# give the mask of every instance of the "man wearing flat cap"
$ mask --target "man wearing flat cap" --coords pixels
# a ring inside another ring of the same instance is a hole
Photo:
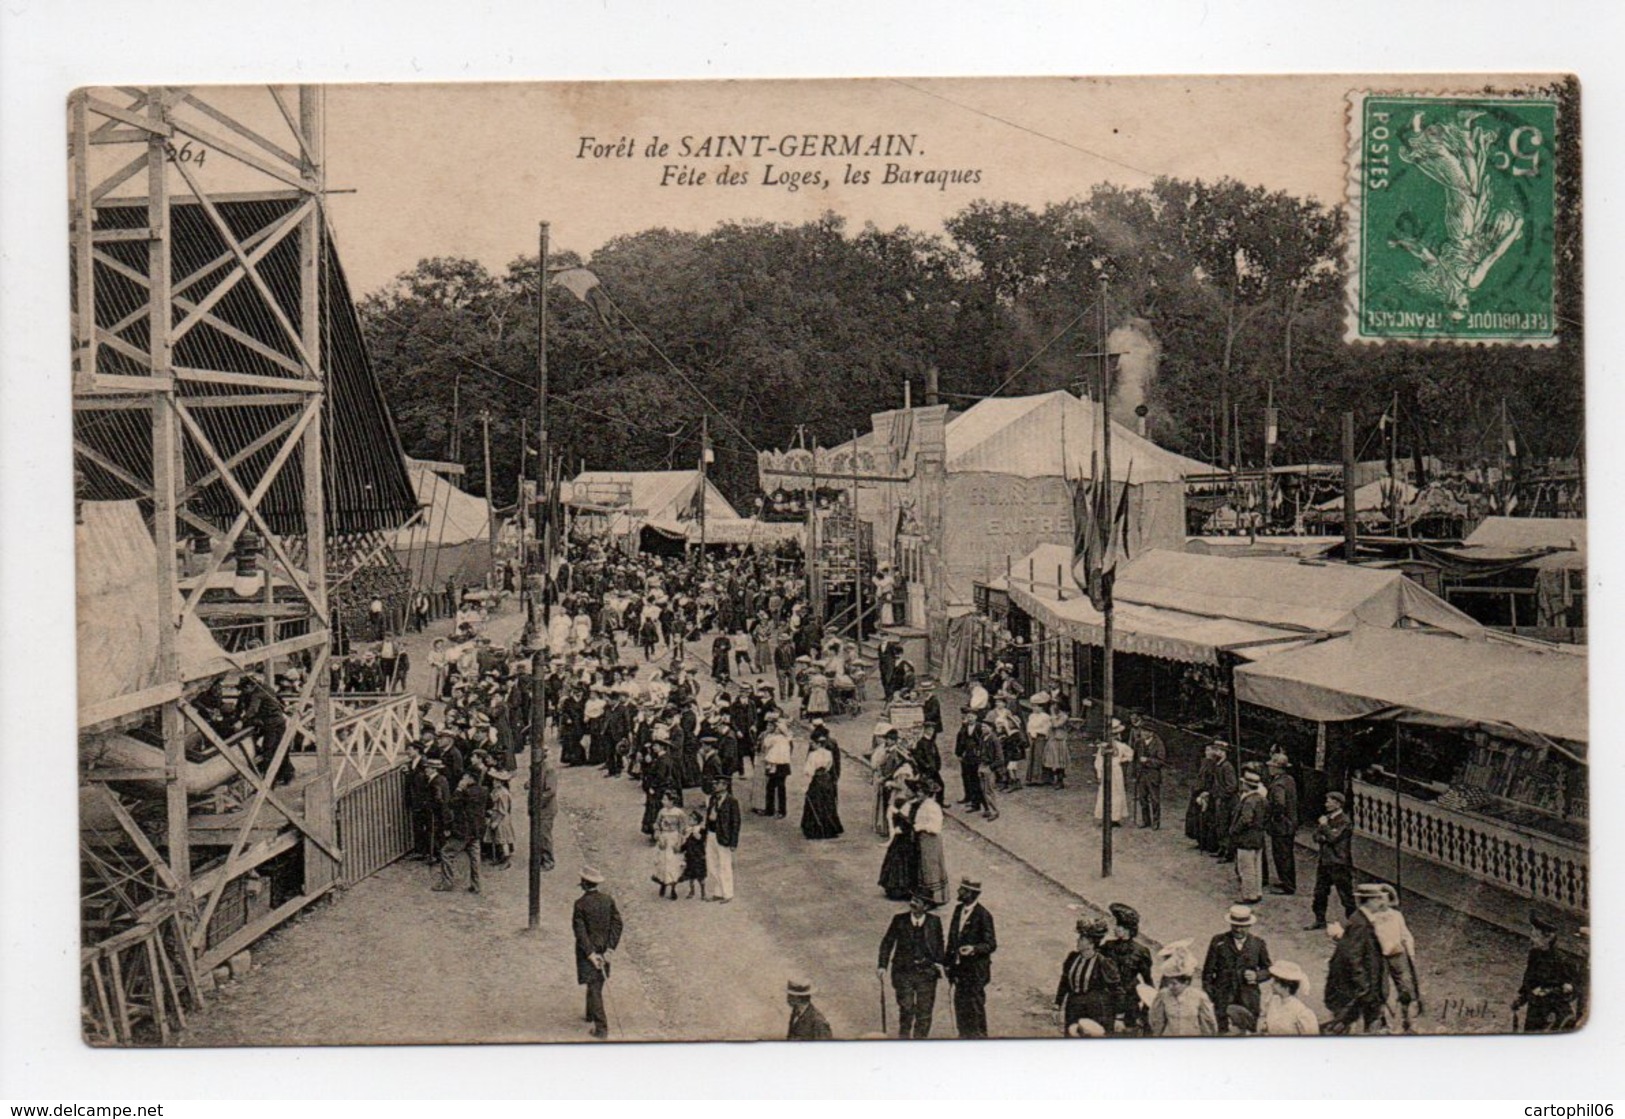
[[[811,1002],[815,991],[811,984],[803,981],[791,980],[787,986],[786,1000],[791,1010],[787,1033],[787,1040],[798,1041],[828,1040],[832,1038],[832,1031],[823,1015]]]
[[[1557,947],[1557,926],[1541,913],[1531,913],[1531,945],[1522,982],[1512,1008],[1514,1014],[1523,1009],[1522,1032],[1551,1032],[1573,1028],[1579,1023],[1576,1008],[1577,970]]]
[[[1062,1011],[1062,1031],[1068,1035],[1075,1024],[1085,1021],[1097,1023],[1106,1034],[1111,1032],[1117,1015],[1121,981],[1117,966],[1100,951],[1108,932],[1106,921],[1087,917],[1077,920],[1077,946],[1064,960],[1055,996],[1055,1006]]]
[[[883,980],[889,968],[898,1008],[898,1037],[923,1038],[930,1036],[938,982],[945,967],[946,958],[942,926],[939,918],[931,912],[932,899],[924,893],[916,893],[911,899],[907,911],[894,916],[880,944],[877,971]]]
[[[947,977],[953,990],[954,1010],[960,1037],[987,1037],[985,989],[991,978],[991,955],[998,949],[993,916],[980,902],[981,882],[963,876],[959,885],[957,904],[951,918],[946,949],[948,959]]]
[[[581,895],[574,904],[572,919],[578,984],[586,986],[586,1017],[592,1024],[590,1035],[599,1039],[607,1038],[609,1028],[603,993],[610,971],[610,956],[618,947],[623,929],[622,919],[613,898],[599,889],[604,878],[596,869],[585,865],[580,872]]]
[[[1326,814],[1319,818],[1315,832],[1318,854],[1315,886],[1312,904],[1313,920],[1308,929],[1325,928],[1328,902],[1333,888],[1337,890],[1346,918],[1354,914],[1356,906],[1353,890],[1352,839],[1352,824],[1344,812],[1345,799],[1342,793],[1334,791],[1326,796]]]
[[[1388,968],[1369,911],[1377,911],[1387,905],[1387,892],[1381,883],[1362,883],[1353,888],[1358,907],[1339,934],[1333,929],[1337,944],[1329,964],[1324,1001],[1332,1016],[1325,1028],[1328,1033],[1347,1033],[1357,1020],[1367,1033],[1387,1032],[1384,1022],[1388,993]]]
[[[1243,1008],[1254,1024],[1261,1010],[1260,983],[1266,979],[1271,960],[1266,942],[1252,932],[1256,919],[1251,908],[1245,905],[1232,905],[1227,914],[1229,930],[1212,937],[1202,971],[1202,987],[1212,999],[1219,1033],[1226,1033],[1231,1025],[1230,1007]]]

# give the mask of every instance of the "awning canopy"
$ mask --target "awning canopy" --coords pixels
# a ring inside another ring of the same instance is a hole
[[[1589,737],[1587,697],[1588,657],[1579,647],[1566,646],[1548,651],[1487,640],[1361,626],[1349,634],[1236,668],[1235,683],[1240,700],[1317,722],[1380,718],[1456,727],[1480,727],[1520,740],[1558,745],[1583,762]]]
[[[1115,637],[1118,650],[1195,663],[1217,663],[1221,648],[1251,660],[1270,656],[1328,633],[1345,632],[1361,624],[1387,628],[1403,626],[1437,628],[1466,637],[1483,638],[1484,627],[1396,571],[1264,557],[1224,557],[1153,550],[1120,567],[1115,584]],[[1042,545],[1012,568],[1009,577],[1011,597],[1022,609],[1080,642],[1097,645],[1103,642],[1104,621],[1072,576],[1071,550],[1057,545]]]
[[[423,547],[443,547],[488,540],[490,532],[490,508],[484,499],[462,491],[434,470],[429,463],[407,458],[406,464],[422,513],[421,518],[394,534],[393,545],[398,548]]]
[[[792,522],[766,522],[753,518],[707,518],[704,529],[704,539],[707,545],[739,545],[768,544],[791,540],[801,540],[805,533],[805,525]],[[696,520],[677,521],[667,518],[649,520],[643,527],[670,539],[697,544],[701,541],[701,528]]]

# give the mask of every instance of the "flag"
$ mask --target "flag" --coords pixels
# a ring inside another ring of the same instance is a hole
[[[1125,475],[1121,493],[1114,510],[1109,489],[1101,479],[1080,479],[1072,485],[1073,510],[1075,527],[1073,577],[1084,588],[1091,602],[1098,611],[1104,612],[1111,606],[1116,565],[1129,558],[1128,534],[1128,510],[1129,480]]]
[[[1265,408],[1265,445],[1273,447],[1278,441],[1278,409],[1272,405]]]
[[[602,291],[602,283],[594,272],[586,268],[574,267],[559,270],[554,273],[552,282],[564,288],[594,311],[603,325],[608,326],[610,322],[607,306],[609,297]]]

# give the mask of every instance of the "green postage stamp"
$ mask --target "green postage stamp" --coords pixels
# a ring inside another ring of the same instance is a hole
[[[1356,92],[1350,98],[1348,195],[1351,223],[1347,341],[1405,340],[1540,345],[1556,342],[1554,299],[1556,101],[1535,96],[1431,96]]]

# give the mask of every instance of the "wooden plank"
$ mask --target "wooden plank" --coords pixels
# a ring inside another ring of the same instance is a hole
[[[131,161],[107,177],[89,193],[89,199],[92,206],[98,203],[112,190],[145,169],[148,153],[144,151]]]
[[[93,767],[82,771],[82,780],[101,783],[130,782],[162,782],[175,776],[175,772],[168,767]]]
[[[268,176],[303,191],[303,185],[297,175],[281,168],[241,147],[186,121],[172,121],[174,132],[192,139],[260,171]],[[196,182],[190,182],[192,189],[201,202],[204,193]],[[184,166],[178,162],[174,165],[178,168]]]
[[[176,367],[174,373],[177,380],[184,383],[201,383],[253,388],[308,395],[323,392],[321,382],[306,378],[294,378],[201,369],[188,367]]]
[[[164,120],[162,114],[153,111],[157,106],[147,105],[150,114],[143,116],[139,115],[131,109],[122,108],[99,98],[91,96],[86,99],[87,109],[109,120],[123,123],[143,132],[150,140],[154,137],[170,137],[174,131],[170,124]]]
[[[296,170],[301,166],[301,159],[262,135],[194,95],[189,93],[183,97],[182,101],[198,110],[273,156],[281,159]]]
[[[99,132],[88,139],[88,144],[92,146],[98,146],[137,143],[145,144],[149,138],[147,133],[131,129],[119,128],[109,132]]]
[[[174,700],[181,695],[181,683],[174,681],[168,681],[137,692],[113,698],[79,708],[78,723],[80,729],[106,722]]]
[[[200,970],[209,970],[228,960],[243,949],[249,947],[268,932],[294,915],[327,892],[323,889],[320,893],[299,895],[291,899],[278,908],[247,925],[216,945],[206,949],[199,956]]]
[[[226,460],[226,466],[233,469],[240,463],[289,432],[298,421],[298,416],[290,416],[274,426],[263,435],[249,443]],[[181,500],[186,500],[219,478],[219,471],[212,468],[197,480],[189,484],[182,494]],[[268,398],[280,396],[280,394],[267,394]],[[196,406],[190,402],[189,406]]]
[[[114,243],[137,242],[147,243],[158,239],[153,230],[147,227],[113,228],[92,230],[91,238],[94,243]]]
[[[291,830],[280,830],[273,836],[255,843],[245,849],[239,856],[234,877],[245,874],[281,854],[296,847],[300,841],[298,833]],[[199,873],[193,881],[194,892],[201,895],[214,890],[224,869],[224,863],[219,863]]]
[[[255,267],[296,228],[306,211],[314,207],[314,200],[307,201],[278,220],[256,246],[240,257],[238,266],[215,283],[203,299],[194,304],[186,318],[175,327],[173,336],[177,341],[202,320],[209,317],[212,310],[241,280],[248,277],[248,269]]]
[[[265,189],[261,190],[227,191],[210,191],[209,196],[217,202],[234,203],[243,202],[295,201],[308,197],[308,192],[297,189]],[[144,207],[146,202],[145,196],[124,196],[103,201],[101,205],[106,208],[125,208]],[[196,195],[180,193],[171,195],[171,203],[176,206],[197,205]]]

